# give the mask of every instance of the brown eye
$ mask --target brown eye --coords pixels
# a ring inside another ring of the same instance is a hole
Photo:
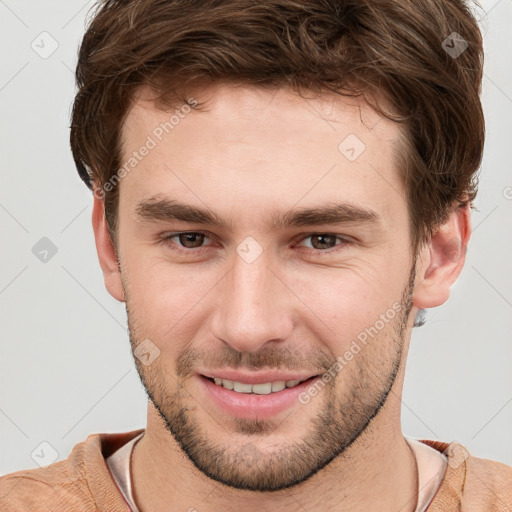
[[[332,248],[336,246],[336,241],[338,237],[334,235],[324,234],[316,234],[309,237],[307,237],[311,239],[313,248],[319,250]]]
[[[205,233],[197,232],[177,232],[165,234],[161,237],[161,241],[165,243],[171,250],[183,253],[195,254],[204,249],[208,249],[208,245],[203,245],[209,238]]]
[[[200,233],[182,233],[178,235],[175,235],[178,239],[181,245],[186,248],[194,248],[201,247],[204,242],[205,238],[206,238],[204,234]]]
[[[301,246],[309,249],[308,253],[320,256],[322,255],[329,256],[348,247],[353,244],[353,240],[343,235],[328,233],[313,233],[302,238],[300,244],[305,244]]]

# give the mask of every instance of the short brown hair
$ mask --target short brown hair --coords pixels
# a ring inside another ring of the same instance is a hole
[[[138,88],[149,85],[155,92],[161,109],[176,101],[187,102],[186,94],[181,93],[187,84],[221,82],[279,88],[288,87],[297,92],[328,90],[351,96],[360,95],[382,115],[402,125],[401,151],[397,151],[397,164],[403,176],[410,218],[412,244],[415,249],[429,238],[453,206],[472,202],[476,195],[478,169],[482,158],[485,130],[480,95],[483,67],[482,36],[473,14],[464,0],[279,0],[195,0],[104,0],[99,2],[81,44],[76,72],[77,90],[71,121],[71,146],[78,173],[89,188],[102,187],[121,167],[120,143],[123,123]],[[102,194],[111,237],[116,244],[119,186]],[[465,49],[459,56],[448,48]]]

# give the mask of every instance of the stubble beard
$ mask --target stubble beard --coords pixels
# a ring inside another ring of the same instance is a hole
[[[233,488],[261,492],[277,491],[297,485],[307,480],[345,452],[367,430],[386,402],[402,364],[405,342],[404,335],[412,306],[415,272],[415,261],[400,301],[401,308],[389,325],[392,335],[392,341],[379,348],[379,336],[375,337],[322,390],[309,404],[322,402],[322,409],[311,419],[309,428],[301,438],[285,442],[290,436],[284,436],[279,448],[267,453],[258,447],[258,440],[273,432],[281,424],[271,420],[234,419],[230,424],[231,431],[213,422],[220,432],[226,434],[226,442],[214,443],[193,413],[201,406],[190,394],[184,386],[194,358],[191,353],[181,354],[178,359],[185,362],[175,376],[166,375],[167,370],[160,365],[145,366],[135,359],[138,372],[149,399],[159,414],[166,428],[194,466],[211,479]],[[269,366],[264,363],[276,360],[276,351],[268,358],[261,354],[252,361],[250,353],[242,354],[257,367]],[[127,298],[126,302],[132,351],[143,340],[135,338],[131,323]],[[306,415],[306,405],[299,405],[282,421],[293,422],[294,414]],[[352,375],[337,392],[336,382],[344,378],[349,364]],[[234,434],[243,434],[248,441],[230,446]],[[165,386],[165,381],[177,382],[176,391],[169,393]],[[318,360],[336,362],[331,356],[320,355]]]

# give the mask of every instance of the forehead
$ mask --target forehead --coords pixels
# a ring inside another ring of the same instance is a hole
[[[333,132],[333,138],[338,139],[347,128],[359,131],[369,143],[373,142],[394,140],[399,133],[398,126],[376,113],[363,97],[348,97],[328,91],[320,92],[304,91],[301,95],[287,88],[275,88],[246,85],[224,84],[215,83],[206,86],[192,88],[186,96],[187,100],[199,101],[204,104],[199,111],[192,111],[195,126],[207,125],[215,127],[215,132],[224,137],[231,130],[231,139],[239,139],[242,134],[241,130],[250,130],[253,135],[265,133],[271,134],[276,128],[282,131],[282,135],[310,133],[314,140],[314,130],[318,128],[322,132],[328,129]],[[177,100],[166,110],[156,107],[154,93],[147,87],[141,87],[136,94],[123,126],[122,135],[123,141],[137,135],[137,132],[149,133],[155,129],[155,121],[168,122],[174,113],[179,115],[189,109],[182,100]],[[180,123],[179,119],[177,124],[172,123],[171,131],[175,131]],[[230,139],[223,138],[221,142],[227,143]],[[223,129],[219,132],[219,123]]]
[[[202,202],[233,213],[235,207],[260,205],[262,211],[275,211],[276,202],[289,207],[301,202],[305,207],[320,203],[347,201],[377,207],[384,217],[399,205],[396,200],[404,197],[401,178],[395,164],[395,157],[400,131],[397,125],[379,115],[361,98],[350,98],[333,93],[310,93],[302,97],[289,90],[218,84],[192,91],[188,98],[205,104],[200,110],[190,110],[185,104],[177,103],[167,111],[157,108],[149,89],[141,89],[124,123],[122,134],[122,159],[125,164],[132,154],[150,143],[151,148],[121,182],[121,201],[134,205],[144,198],[162,194],[198,205]],[[255,215],[247,210],[244,215]]]

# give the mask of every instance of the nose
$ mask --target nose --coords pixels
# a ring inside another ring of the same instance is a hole
[[[211,326],[213,335],[240,352],[256,352],[267,343],[283,341],[289,338],[293,328],[293,319],[292,314],[293,298],[291,292],[278,276],[276,271],[269,268],[269,261],[264,252],[257,260],[250,263],[235,255],[232,269],[218,285],[220,289],[219,295]]]

